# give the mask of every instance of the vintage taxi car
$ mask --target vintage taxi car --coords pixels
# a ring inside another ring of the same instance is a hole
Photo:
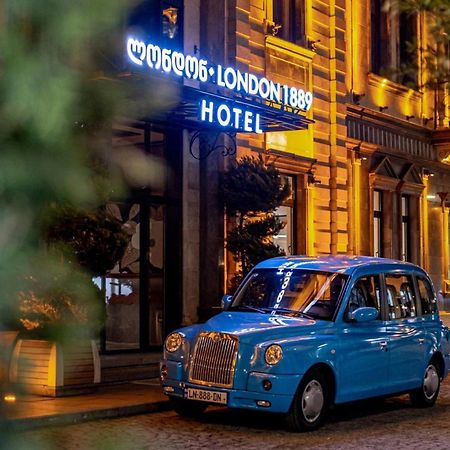
[[[225,405],[229,407],[285,413],[289,428],[296,430],[315,429],[321,424],[330,405],[374,397],[387,396],[408,392],[414,405],[421,407],[433,406],[438,396],[441,381],[450,371],[450,354],[449,331],[439,319],[436,298],[430,279],[424,270],[413,264],[387,259],[367,257],[284,257],[267,260],[259,264],[250,272],[233,297],[224,296],[222,312],[205,323],[182,328],[168,335],[165,342],[164,358],[161,364],[161,378],[164,391],[172,400],[176,411],[183,415],[198,415],[210,404]]]

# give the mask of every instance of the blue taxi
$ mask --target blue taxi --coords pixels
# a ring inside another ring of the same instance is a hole
[[[441,382],[450,371],[450,354],[449,331],[439,319],[436,298],[429,276],[417,265],[388,259],[367,257],[294,257],[272,258],[259,264],[249,273],[233,297],[225,296],[222,302],[224,311],[204,323],[182,328],[167,335],[161,369],[161,378],[164,391],[172,400],[175,410],[181,415],[198,415],[210,404],[225,405],[229,407],[285,413],[288,427],[294,430],[316,429],[322,423],[330,406],[367,398],[409,393],[412,403],[419,407],[432,407],[438,396]]]

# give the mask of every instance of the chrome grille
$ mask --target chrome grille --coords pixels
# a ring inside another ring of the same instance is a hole
[[[189,381],[199,384],[223,387],[232,387],[236,359],[238,347],[238,339],[232,335],[214,332],[203,332],[198,336],[191,361]]]

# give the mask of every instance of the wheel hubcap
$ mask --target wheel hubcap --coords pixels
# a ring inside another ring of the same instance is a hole
[[[427,399],[431,400],[436,393],[439,386],[439,376],[436,369],[433,365],[429,365],[426,370],[423,385],[424,394]]]
[[[321,385],[317,380],[313,380],[308,383],[303,392],[302,399],[302,411],[304,416],[307,421],[311,423],[315,421],[319,417],[323,407],[324,403],[324,399],[323,390]]]

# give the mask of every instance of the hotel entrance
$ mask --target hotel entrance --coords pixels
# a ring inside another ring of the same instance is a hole
[[[152,185],[139,188],[133,186],[126,200],[107,203],[107,209],[122,225],[129,237],[129,244],[121,260],[102,280],[105,297],[105,308],[106,316],[102,347],[105,352],[161,350],[166,331],[180,325],[181,297],[181,187],[180,179],[181,157],[181,134],[176,130],[170,130],[147,123],[140,124],[120,124],[114,131],[113,143],[114,151],[127,152],[132,148],[142,150],[156,168],[155,177],[151,175]]]

